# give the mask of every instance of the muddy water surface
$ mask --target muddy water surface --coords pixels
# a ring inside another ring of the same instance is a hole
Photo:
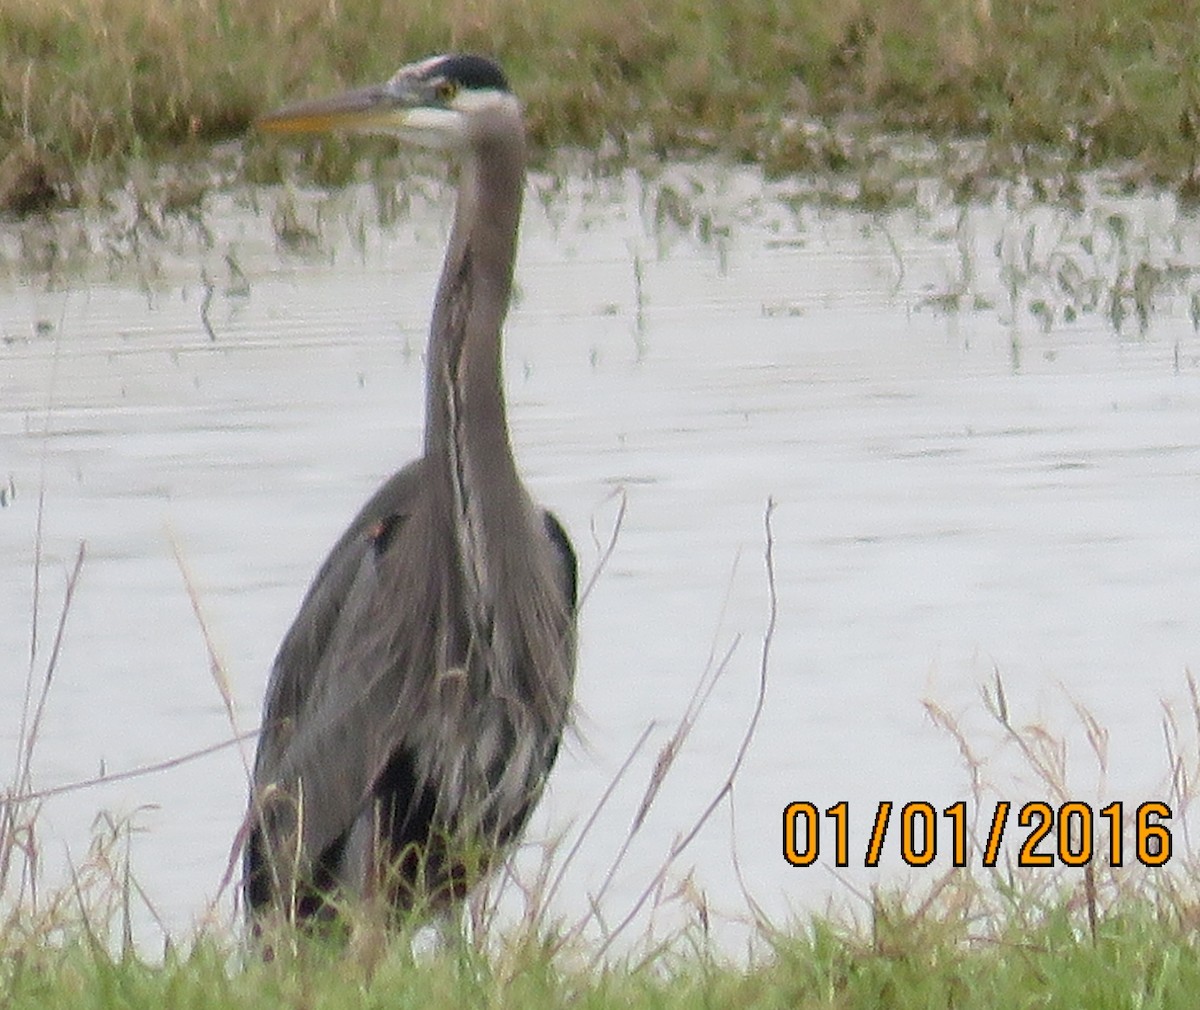
[[[723,781],[754,706],[768,607],[763,513],[772,499],[777,609],[764,711],[736,789],[736,830],[721,811],[681,859],[720,917],[744,910],[730,856],[734,850],[753,896],[774,916],[860,900],[834,873],[831,838],[813,868],[791,869],[781,856],[782,809],[792,800],[850,803],[850,885],[932,880],[949,865],[948,842],[929,870],[904,870],[893,831],[880,870],[862,867],[870,820],[880,800],[976,803],[958,745],[927,718],[925,698],[956,715],[985,769],[986,803],[1056,798],[1011,752],[978,696],[999,670],[1015,723],[1040,722],[1067,739],[1068,792],[1087,801],[1165,797],[1161,698],[1185,710],[1185,670],[1200,663],[1200,348],[1196,329],[1200,228],[1165,199],[1109,197],[1098,184],[1077,212],[1025,204],[1019,192],[963,212],[922,191],[915,206],[883,215],[818,209],[746,173],[678,168],[655,181],[532,180],[506,354],[511,426],[528,485],[572,530],[585,575],[594,568],[624,495],[624,526],[582,615],[578,735],[563,754],[532,833],[542,839],[581,823],[647,724],[658,725],[555,899],[565,914],[581,914],[623,839],[654,761],[712,657],[733,649],[722,678],[604,904],[615,922]],[[365,496],[420,445],[424,332],[448,222],[450,193],[427,184],[399,220],[380,227],[373,195],[210,198],[206,237],[182,222],[147,274],[140,252],[112,278],[9,279],[0,298],[0,713],[0,775],[11,778],[28,663],[39,488],[45,490],[37,672],[45,668],[67,571],[82,539],[88,550],[35,755],[34,783],[45,787],[161,761],[224,739],[231,732],[188,590],[190,582],[233,690],[238,728],[254,727],[272,654],[322,556]],[[49,883],[84,858],[98,810],[133,819],[133,867],[168,929],[186,930],[216,894],[245,799],[243,758],[229,749],[175,769],[51,799],[41,817]],[[1106,775],[1088,748],[1076,702],[1108,729]]]

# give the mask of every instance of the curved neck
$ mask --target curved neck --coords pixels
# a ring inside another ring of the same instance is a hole
[[[520,487],[509,441],[502,381],[501,332],[510,296],[525,172],[523,131],[518,118],[510,128],[493,130],[471,144],[461,163],[455,219],[435,301],[429,345],[424,455],[428,466],[449,480],[434,482],[453,493],[461,510],[467,488],[472,494],[494,495]]]

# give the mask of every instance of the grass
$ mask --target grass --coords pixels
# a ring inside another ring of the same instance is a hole
[[[113,952],[84,935],[7,950],[0,972],[0,991],[6,1007],[258,1008],[263,1007],[347,1008],[508,1007],[753,1008],[953,1007],[965,1010],[1012,1006],[1115,1008],[1192,1008],[1200,978],[1200,955],[1194,926],[1149,903],[1133,903],[1105,918],[1095,940],[1082,935],[1068,902],[1028,910],[986,938],[973,937],[966,918],[941,909],[932,914],[880,910],[872,935],[820,920],[774,938],[750,967],[737,966],[704,951],[660,956],[654,962],[620,963],[598,971],[550,954],[539,944],[514,942],[487,952],[465,942],[416,956],[407,937],[385,937],[374,950],[307,943],[266,963],[245,955],[230,940],[204,936],[186,950],[169,949],[160,963]]]
[[[1056,151],[1076,167],[1127,161],[1132,175],[1194,191],[1200,118],[1200,40],[1195,3],[1166,4],[1158,0],[1075,0],[1066,4],[994,4],[987,0],[859,0],[843,4],[804,0],[730,4],[709,0],[618,0],[606,5],[563,4],[557,0],[458,0],[448,5],[388,0],[125,0],[8,0],[0,13],[0,147],[11,152],[0,168],[0,198],[13,213],[80,199],[120,179],[130,159],[204,157],[212,144],[241,135],[256,115],[290,98],[383,78],[408,59],[452,48],[488,51],[500,56],[527,106],[531,135],[539,152],[569,145],[641,158],[712,152],[761,163],[772,173],[867,169],[887,163],[892,153],[880,133],[903,129],[934,137],[983,137],[990,147],[989,170],[1022,171],[1041,147]],[[354,163],[326,146],[311,157],[327,181],[345,180]],[[267,149],[254,151],[246,172],[261,182],[276,177],[281,167]]]

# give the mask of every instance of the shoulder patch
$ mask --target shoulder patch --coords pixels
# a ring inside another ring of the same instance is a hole
[[[367,534],[372,544],[375,556],[378,557],[385,553],[396,532],[403,523],[404,516],[394,514],[382,518],[368,527]]]

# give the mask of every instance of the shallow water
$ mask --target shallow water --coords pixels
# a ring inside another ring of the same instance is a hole
[[[734,851],[753,897],[776,918],[835,903],[862,910],[854,891],[884,881],[933,882],[950,860],[906,872],[893,831],[880,869],[863,868],[863,849],[878,801],[976,802],[956,742],[925,715],[927,697],[956,715],[985,767],[986,803],[1057,798],[1005,747],[978,694],[999,670],[1015,723],[1039,722],[1069,740],[1067,793],[1088,801],[1166,797],[1162,698],[1185,712],[1185,669],[1200,658],[1200,343],[1194,327],[1200,235],[1169,199],[1112,197],[1092,185],[1080,212],[1035,205],[1019,193],[961,211],[923,187],[914,206],[882,215],[819,208],[748,172],[678,166],[656,180],[532,180],[505,359],[514,439],[529,486],[572,530],[585,575],[594,568],[624,493],[626,510],[615,551],[582,613],[579,735],[563,754],[531,835],[546,838],[583,821],[647,723],[657,721],[650,743],[593,831],[556,902],[567,915],[581,914],[623,838],[653,764],[713,653],[734,653],[604,904],[616,922],[724,780],[754,705],[768,608],[763,515],[771,499],[777,608],[764,711],[736,789],[736,830],[722,808],[680,860],[722,920],[745,910],[730,859]],[[0,300],[0,486],[6,486],[0,521],[0,775],[11,779],[27,667],[39,488],[45,492],[37,672],[45,668],[66,573],[81,539],[88,550],[35,755],[34,784],[45,787],[161,761],[229,737],[229,724],[187,590],[189,580],[231,684],[239,728],[254,727],[272,654],[317,564],[360,502],[419,446],[424,333],[448,218],[450,193],[425,185],[399,222],[380,228],[372,193],[209,198],[210,246],[183,224],[146,270],[141,249],[110,278],[10,280]],[[40,817],[50,884],[84,857],[98,809],[133,817],[132,866],[168,929],[185,932],[217,892],[245,798],[243,759],[229,749],[168,771],[51,799]],[[851,865],[834,873],[826,836],[817,867],[790,868],[781,857],[781,812],[791,800],[850,803]],[[319,237],[293,250],[274,237],[283,198]],[[1090,752],[1073,703],[1085,706],[1108,731],[1106,774]]]

